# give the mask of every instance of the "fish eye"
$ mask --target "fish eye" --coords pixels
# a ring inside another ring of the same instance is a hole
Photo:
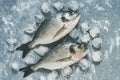
[[[75,51],[73,47],[73,45],[71,45],[69,49],[70,51],[70,53],[75,53]]]
[[[77,48],[81,49],[79,48],[81,48],[80,44]]]
[[[66,19],[65,18],[65,17],[61,17],[61,19],[64,23]]]
[[[69,21],[69,20],[65,18],[65,16],[61,17],[61,20],[64,22]]]

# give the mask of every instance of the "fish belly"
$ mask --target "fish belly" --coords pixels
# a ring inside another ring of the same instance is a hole
[[[71,65],[75,63],[75,62],[71,60],[72,61],[64,62],[59,62],[61,61],[56,62],[52,62],[44,64],[42,64],[42,65],[38,67],[38,69],[43,68],[48,70],[52,70],[61,69]]]

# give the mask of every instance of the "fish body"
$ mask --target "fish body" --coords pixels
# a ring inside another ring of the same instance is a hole
[[[34,70],[35,71],[39,71],[37,70],[42,69],[52,70],[61,69],[71,65],[77,62],[87,55],[88,51],[86,49],[84,45],[79,45],[75,43],[71,43],[71,45],[65,44],[61,44],[52,49],[49,53],[44,56],[41,61],[34,65],[33,65],[28,68],[28,67],[21,69],[21,70],[25,72],[25,76],[30,74],[31,73],[28,74],[26,74],[26,70],[27,71],[31,70],[32,71],[31,74]]]
[[[72,43],[71,46],[74,45],[73,49],[76,51],[73,53],[70,51],[70,46],[65,46],[69,44],[66,44],[60,45],[55,48],[45,56],[44,55],[43,60],[36,64],[37,65],[32,66],[32,69],[35,71],[41,68],[48,69],[48,70],[52,70],[61,69],[67,66],[69,66],[77,62],[87,54],[87,52],[84,52],[87,50],[82,50],[86,48],[80,49],[76,47],[80,46],[77,44]]]
[[[54,42],[60,39],[66,35],[71,31],[73,30],[73,29],[77,24],[80,18],[80,16],[78,16],[75,18],[71,20],[63,22],[61,18],[63,16],[59,14],[58,15],[49,17],[49,18],[44,21],[41,26],[36,33],[34,38],[33,39],[33,40],[29,45],[30,48],[34,48],[36,45],[41,44],[49,44]]]
[[[48,17],[47,19],[43,21],[41,25],[36,32],[34,36],[33,40],[25,44],[24,44],[16,49],[17,50],[23,50],[23,57],[25,57],[28,52],[35,47],[39,45],[43,45],[48,44],[55,42],[59,40],[65,36],[71,31],[74,29],[77,24],[80,18],[80,15],[75,15],[77,14],[73,15],[73,14],[69,16],[73,16],[72,18],[68,19],[66,18],[65,13],[60,13],[62,14],[57,14],[53,16]]]

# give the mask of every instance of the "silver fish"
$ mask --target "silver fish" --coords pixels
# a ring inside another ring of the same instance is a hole
[[[22,50],[23,52],[23,57],[25,57],[30,50],[39,45],[44,45],[49,44],[55,42],[59,40],[65,36],[73,30],[77,24],[80,18],[80,15],[72,14],[69,13],[71,12],[66,12],[58,14],[57,14],[53,16],[48,17],[48,18],[41,23],[41,25],[36,32],[34,37],[33,40],[27,43],[22,45],[15,50]],[[64,15],[69,14],[70,17],[71,15],[71,18],[67,18],[69,17]]]
[[[50,52],[43,57],[41,61],[34,65],[30,66],[20,69],[20,71],[21,71],[25,72],[24,77],[25,77],[35,71],[39,71],[37,70],[42,69],[52,70],[61,69],[71,65],[77,62],[87,55],[88,53],[88,51],[84,45],[84,44],[79,45],[75,43],[70,43],[72,44],[68,46],[68,44],[65,44],[59,45],[51,50]]]

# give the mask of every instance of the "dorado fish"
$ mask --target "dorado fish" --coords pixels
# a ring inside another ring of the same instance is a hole
[[[25,57],[29,51],[39,45],[44,45],[49,44],[55,42],[59,40],[65,36],[73,30],[77,24],[80,18],[80,17],[81,16],[76,13],[72,14],[74,13],[71,14],[70,12],[66,12],[58,14],[57,14],[53,16],[53,15],[45,19],[41,24],[41,25],[36,32],[33,38],[33,40],[27,43],[22,45],[15,50],[22,50],[23,52],[23,57]],[[67,17],[66,15],[67,13]],[[69,17],[71,18],[68,18]]]
[[[24,68],[22,68],[19,70],[25,72],[24,77],[28,76],[30,74],[35,71],[38,71],[40,69],[55,70],[64,68],[73,64],[77,62],[87,55],[88,51],[85,46],[84,44],[79,45],[75,43],[71,43],[70,45],[66,44],[62,44],[61,46],[61,44],[52,49],[52,50],[43,57],[41,61],[36,64],[28,66]]]

